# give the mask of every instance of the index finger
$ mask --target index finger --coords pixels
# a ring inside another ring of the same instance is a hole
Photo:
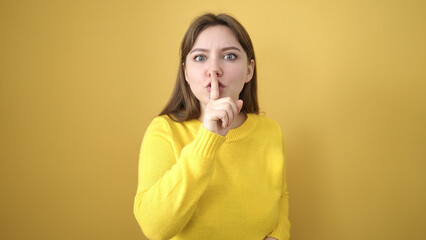
[[[211,70],[211,75],[210,73],[211,79],[210,100],[217,100],[219,97],[219,88],[218,83],[217,76],[216,72],[212,71]]]

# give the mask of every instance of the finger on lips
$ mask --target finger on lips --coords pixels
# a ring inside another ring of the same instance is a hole
[[[219,99],[219,86],[217,78],[217,75],[215,71],[210,71],[211,82],[210,95],[210,101]]]
[[[217,74],[214,70],[210,70],[209,74],[211,79],[210,86],[210,93],[209,98],[213,108],[212,109],[216,109],[216,114],[216,119],[220,120],[220,123],[218,122],[221,127],[224,128],[230,127],[232,122],[236,119],[238,115],[241,110],[243,104],[242,100],[233,101],[230,97],[220,98],[219,82],[218,81]]]

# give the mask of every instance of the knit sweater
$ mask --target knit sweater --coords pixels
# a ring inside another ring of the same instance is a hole
[[[179,123],[172,120],[166,115],[156,117],[149,126],[145,134],[140,150],[138,187],[134,205],[134,214],[144,233],[150,240],[165,239],[181,240],[198,239],[228,239],[263,240],[267,235],[282,240],[289,239],[290,223],[288,219],[288,198],[285,173],[284,151],[281,130],[276,122],[266,117],[255,114],[247,114],[247,120],[236,129],[231,129],[225,137],[215,134],[204,128],[200,121],[196,119]]]

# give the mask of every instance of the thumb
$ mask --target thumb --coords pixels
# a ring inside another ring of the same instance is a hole
[[[236,103],[236,108],[237,106],[238,114],[241,110],[243,105],[243,100],[238,100],[234,103]]]

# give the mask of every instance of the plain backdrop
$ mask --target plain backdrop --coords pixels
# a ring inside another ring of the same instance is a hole
[[[257,61],[261,112],[280,123],[286,142],[292,240],[375,240],[426,239],[426,27],[425,2],[420,0],[300,1],[229,1],[225,0],[211,1],[97,1],[93,0],[59,1],[0,0],[0,102],[1,114],[0,171],[1,205],[0,240],[145,239],[133,215],[133,199],[136,192],[139,148],[147,126],[167,102],[174,84],[178,66],[179,44],[192,19],[205,12],[228,13],[239,19],[253,38]]]

